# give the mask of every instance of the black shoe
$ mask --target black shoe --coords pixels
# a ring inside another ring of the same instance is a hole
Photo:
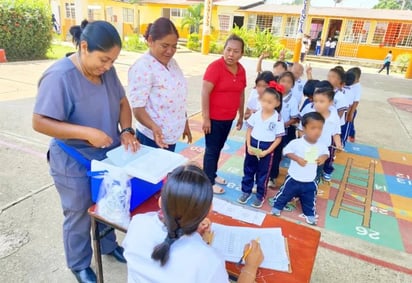
[[[89,267],[86,267],[88,268],[78,271],[76,271],[72,270],[72,272],[75,276],[78,282],[81,283],[95,283],[97,282],[96,275],[93,270]]]
[[[107,255],[113,256],[117,261],[118,261],[122,263],[127,263],[127,262],[123,254],[124,252],[124,251],[123,247],[119,246],[117,246],[112,252]]]

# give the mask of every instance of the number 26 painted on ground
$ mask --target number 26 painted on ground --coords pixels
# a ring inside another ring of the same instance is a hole
[[[361,226],[356,226],[355,228],[358,235],[363,236],[370,236],[368,237],[374,240],[379,240],[380,238],[380,233],[371,229],[366,228]]]

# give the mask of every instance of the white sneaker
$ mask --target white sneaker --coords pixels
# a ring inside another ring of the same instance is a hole
[[[267,186],[269,187],[267,188],[275,189],[276,185],[276,179],[270,179]]]

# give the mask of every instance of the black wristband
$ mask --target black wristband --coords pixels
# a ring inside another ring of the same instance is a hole
[[[128,132],[133,135],[135,135],[135,130],[133,128],[129,127],[126,127],[128,128],[123,128],[125,129],[121,130],[120,135],[121,135],[126,132]]]

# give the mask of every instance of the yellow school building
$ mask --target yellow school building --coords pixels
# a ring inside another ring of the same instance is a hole
[[[316,39],[320,38],[322,47],[329,37],[338,41],[335,56],[371,59],[382,59],[388,51],[392,49],[394,56],[405,53],[412,53],[412,11],[379,10],[356,8],[330,7],[310,7],[305,32],[312,38],[312,43],[309,53],[314,53]],[[142,0],[136,1],[128,0],[120,1],[98,0],[51,0],[52,9],[60,22],[63,36],[67,34],[69,27],[81,19],[98,20],[106,20],[114,24],[123,37],[136,33],[144,33],[148,24],[161,16],[170,18],[176,25],[182,38],[186,38],[189,32],[188,28],[181,29],[181,20],[187,12],[187,7],[205,2],[194,0]],[[211,28],[213,37],[219,39],[224,38],[234,26],[244,26],[250,29],[260,28],[270,30],[272,34],[279,37],[287,48],[293,50],[296,40],[300,14],[302,6],[287,5],[265,4],[265,1],[251,0],[222,0],[213,2],[211,20]]]

